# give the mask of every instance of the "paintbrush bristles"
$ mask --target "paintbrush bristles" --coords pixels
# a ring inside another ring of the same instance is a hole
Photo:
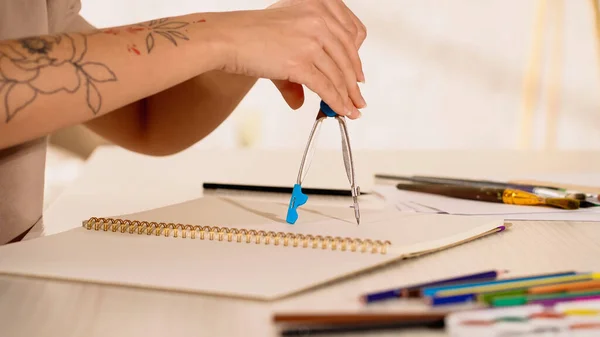
[[[569,210],[578,209],[580,206],[580,201],[575,199],[567,198],[547,198],[546,197],[545,202],[546,205],[560,208]]]

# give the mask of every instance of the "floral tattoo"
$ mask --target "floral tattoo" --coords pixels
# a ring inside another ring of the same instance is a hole
[[[102,32],[106,34],[118,35],[122,31],[133,34],[141,32],[145,32],[145,40],[146,50],[148,54],[155,48],[155,43],[157,38],[161,37],[171,42],[174,46],[178,46],[178,40],[189,41],[189,37],[185,33],[187,32],[186,28],[190,23],[182,21],[173,21],[169,18],[161,18],[163,19],[152,20],[146,23],[139,24],[125,28],[123,30],[112,28]],[[128,51],[133,52],[138,55],[141,54],[136,45],[128,46]],[[206,22],[205,18],[200,20],[191,22],[192,24]]]
[[[0,105],[3,109],[5,121],[9,122],[21,111],[36,100],[37,96],[54,94],[62,91],[73,94],[79,91],[83,86],[88,107],[95,116],[99,112],[102,106],[102,96],[98,88],[98,84],[117,81],[117,76],[109,67],[102,63],[83,60],[87,51],[87,36],[82,34],[61,34],[55,36],[33,37],[18,40],[18,44],[10,43],[0,44]]]
[[[147,52],[149,53],[153,50],[155,43],[155,36],[158,35],[163,37],[168,40],[176,46],[177,46],[177,39],[186,40],[186,41],[190,39],[187,36],[181,32],[176,30],[183,28],[189,24],[185,22],[178,22],[170,21],[166,18],[164,19],[150,21],[147,25],[139,25],[147,27],[150,31],[146,37],[146,44]]]
[[[100,33],[117,35],[124,31],[131,34],[144,33],[145,50],[148,54],[154,50],[157,39],[164,39],[177,46],[179,41],[189,41],[186,26],[207,21],[203,19],[191,22],[171,21],[169,17],[123,28],[112,28],[87,34],[73,33],[50,36],[24,38],[16,41],[18,43],[0,43],[0,107],[3,111],[6,123],[10,122],[17,114],[35,101],[41,95],[49,95],[64,92],[74,94],[83,88],[87,105],[90,111],[95,115],[101,110],[103,101],[98,84],[117,81],[117,76],[108,66],[100,62],[84,61],[88,48],[88,36]],[[138,55],[142,54],[135,44],[126,46],[129,51]]]

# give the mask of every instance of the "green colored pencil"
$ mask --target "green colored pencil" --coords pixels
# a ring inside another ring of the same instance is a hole
[[[477,295],[477,301],[488,305],[492,303],[492,300],[498,297],[516,296],[521,295],[525,295],[528,293],[528,289],[524,288],[520,289],[518,289],[501,291],[486,293],[484,293]]]
[[[515,306],[528,304],[534,301],[546,300],[563,299],[583,297],[600,295],[600,291],[589,291],[587,292],[557,293],[552,294],[536,295],[522,295],[502,296],[495,298],[491,299],[491,305],[495,307],[508,306]]]
[[[554,277],[546,279],[537,279],[519,282],[500,284],[495,284],[456,289],[442,290],[435,295],[438,297],[446,297],[460,295],[489,293],[494,292],[520,289],[529,288],[535,286],[555,284],[600,279],[600,273],[585,273],[587,274],[582,274],[560,277]]]

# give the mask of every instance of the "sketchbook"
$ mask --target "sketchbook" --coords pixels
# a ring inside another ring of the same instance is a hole
[[[294,225],[286,224],[285,219],[288,204],[284,203],[220,197],[205,197],[133,214],[82,219],[82,225],[64,232],[0,247],[0,273],[35,277],[208,294],[260,300],[275,300],[360,273],[396,261],[438,251],[507,229],[502,219],[433,214],[405,214],[394,209],[367,209],[362,211],[360,226],[355,223],[353,208],[305,204],[299,211],[299,221]]]

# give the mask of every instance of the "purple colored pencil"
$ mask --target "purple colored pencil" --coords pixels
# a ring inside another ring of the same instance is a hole
[[[497,279],[499,275],[508,272],[505,270],[497,271],[489,271],[473,274],[466,275],[440,280],[398,288],[391,289],[364,295],[361,298],[364,303],[369,303],[404,297],[421,297],[420,293],[422,288],[437,286],[457,284],[463,283],[489,281]]]
[[[548,307],[553,306],[556,304],[565,302],[582,301],[592,300],[596,300],[600,299],[600,295],[593,295],[589,296],[576,297],[566,298],[557,298],[549,299],[535,300],[530,302],[530,304],[539,304]]]

